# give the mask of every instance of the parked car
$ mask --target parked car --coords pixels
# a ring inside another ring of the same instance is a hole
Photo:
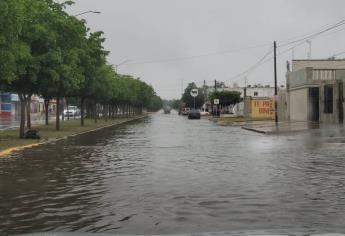
[[[80,110],[76,107],[78,106],[68,106],[68,109],[65,109],[63,113],[65,117],[66,116],[71,117],[75,116],[79,116],[80,114]]]
[[[188,115],[188,119],[200,119],[201,117],[200,110],[196,109],[193,109],[189,111]]]

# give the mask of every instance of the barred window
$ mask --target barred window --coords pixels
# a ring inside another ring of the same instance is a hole
[[[324,88],[324,113],[333,113],[333,86],[331,85],[325,85]]]

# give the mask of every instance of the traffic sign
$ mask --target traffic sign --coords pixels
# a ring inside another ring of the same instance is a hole
[[[219,105],[219,99],[214,99],[214,103],[215,105]]]
[[[192,89],[190,93],[191,96],[193,97],[197,97],[198,95],[198,89]]]

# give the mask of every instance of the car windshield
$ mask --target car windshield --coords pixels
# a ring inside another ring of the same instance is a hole
[[[0,235],[19,235],[37,233],[44,235],[84,234],[137,235],[292,235],[300,236],[330,233],[345,233],[345,35],[345,0],[83,0],[0,0]]]

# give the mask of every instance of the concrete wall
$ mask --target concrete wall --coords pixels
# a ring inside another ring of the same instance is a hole
[[[252,101],[251,97],[245,97],[244,100],[244,117],[250,117],[251,113],[251,99]]]
[[[309,67],[313,67],[315,69],[345,69],[345,60],[341,59],[343,60],[292,60],[292,72],[297,71],[303,68]]]
[[[289,102],[288,107],[289,105],[289,116],[290,120],[295,121],[307,121],[308,119],[308,88],[302,88],[304,89],[293,90],[289,92]]]
[[[293,71],[287,74],[287,86],[288,90],[287,97],[287,114],[289,120],[304,121],[308,121],[308,112],[311,112],[312,106],[309,102],[309,88],[314,87],[319,87],[319,120],[323,123],[339,123],[339,92],[338,83],[344,80],[344,87],[345,85],[345,60],[293,60]],[[325,113],[324,102],[325,102],[324,95],[324,85],[333,85],[333,113]],[[343,103],[343,107],[345,107],[345,103]]]
[[[286,121],[288,119],[287,112],[288,111],[287,104],[287,93],[285,89],[280,89],[278,93],[278,120],[281,121]]]
[[[291,72],[287,74],[287,85],[288,89],[290,89],[313,84],[312,77],[313,72],[312,68],[304,68],[297,71]]]
[[[345,80],[345,70],[336,70],[336,80],[339,80],[337,81],[341,80]]]
[[[248,118],[272,119],[274,119],[274,114],[275,116],[274,109],[274,104],[272,99],[268,98],[262,98],[246,97],[245,101],[244,102],[245,106],[244,111],[244,116]]]
[[[253,97],[267,97],[272,98],[274,94],[274,87],[247,87],[246,91],[246,95],[249,96]],[[243,87],[240,87],[236,88],[220,88],[216,90],[221,91],[233,91],[240,92],[242,99],[244,96],[244,89]],[[215,89],[209,89],[209,92],[211,92]],[[255,96],[255,91],[258,94]]]

